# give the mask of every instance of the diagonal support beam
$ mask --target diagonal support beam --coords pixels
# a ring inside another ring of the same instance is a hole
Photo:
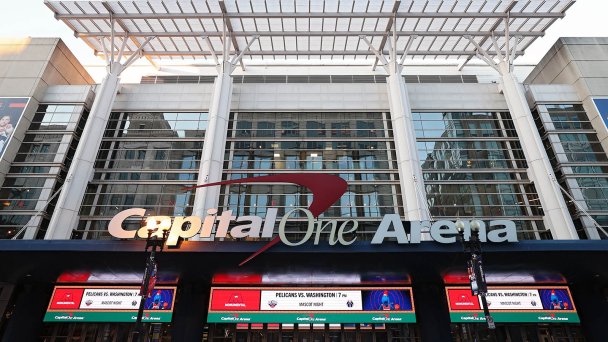
[[[106,72],[111,72],[111,71],[110,64],[111,66],[110,60],[108,57],[107,48],[106,50],[105,42],[105,38],[101,37],[99,40],[99,44],[100,44],[102,49],[103,57],[106,63]]]
[[[462,71],[464,67],[473,57],[474,56],[470,55],[458,66],[458,71]],[[505,12],[506,13],[508,14],[516,4],[517,4],[518,0],[512,0],[512,1],[507,8]],[[494,24],[490,29],[489,31],[491,32],[495,32],[500,24],[500,20],[496,20]],[[489,40],[488,36],[484,36],[484,37],[479,45],[484,45],[488,38]]]
[[[516,37],[516,39],[511,51],[510,54],[509,62],[510,66],[510,70],[512,73],[513,69],[513,63],[516,57],[517,49],[519,43],[521,42],[522,38],[523,37]]]
[[[225,28],[228,30],[228,35],[229,35],[233,45],[235,49],[235,54],[239,54],[240,52],[238,45],[231,22],[229,14],[226,8],[224,0],[220,0],[219,2],[220,8],[222,12],[222,16],[224,23]],[[241,67],[244,72],[245,70],[245,66],[241,59],[239,62]],[[223,43],[226,44],[226,42]]]
[[[126,36],[129,36],[133,44],[134,44],[138,49],[141,45],[134,35],[130,34],[126,26],[123,22],[121,18],[120,14],[116,14],[111,7],[106,1],[101,2],[101,3],[110,15],[111,20],[115,21],[118,25],[123,31]],[[144,56],[148,61],[156,70],[160,70],[160,66],[155,62],[153,60],[150,56],[146,55]],[[107,19],[107,16],[104,17],[99,19]]]
[[[143,44],[141,44],[139,48],[134,52],[129,57],[125,62],[122,67],[121,71],[129,67],[134,61],[143,56],[143,50],[150,42],[152,40],[157,37],[153,36],[152,36],[147,38]]]
[[[485,49],[484,49],[470,36],[464,36],[476,47],[477,53],[477,57],[481,59],[496,70],[496,71],[500,72],[499,68],[498,70],[498,65]]]
[[[507,13],[507,18],[506,16],[504,24],[505,38],[505,53],[506,57],[510,64],[512,63],[512,59],[510,59],[510,26],[509,13]]]
[[[368,46],[369,48],[383,64],[383,66],[388,73],[388,62],[382,53],[375,48],[373,46],[366,36],[359,36],[359,38],[365,42]]]
[[[116,61],[120,63],[120,62],[122,58],[127,44],[128,39],[128,35],[124,35],[122,41],[120,49],[117,56]]]
[[[249,42],[245,48],[237,55],[235,54],[229,63],[233,65],[233,67],[232,71],[233,71],[236,65],[236,63],[241,63],[242,65],[242,56],[243,58],[245,52],[249,50],[252,44],[258,39],[259,39],[259,36],[254,36]]]
[[[397,12],[400,6],[401,2],[400,0],[396,0],[391,11],[394,15],[390,17],[388,21],[381,41],[379,50],[382,51],[384,48],[391,29],[396,25],[396,18]],[[379,60],[376,56],[372,70],[375,70],[378,64]]]
[[[114,51],[115,49],[115,21],[112,16],[112,11],[110,14],[110,20],[111,24],[110,26],[111,30],[110,49],[111,54],[110,55],[110,59],[111,61],[110,63],[111,69],[114,64],[115,60],[115,55]]]
[[[211,54],[216,64],[217,65],[221,64],[220,63],[217,55],[214,50],[213,46],[209,37],[208,36],[204,36],[203,39],[204,39]]]
[[[407,43],[401,58],[398,65],[403,66],[404,63],[412,44],[416,40],[418,36],[416,35],[412,35],[414,36],[411,36]]]
[[[502,51],[499,47],[495,35],[494,37],[494,33],[492,33],[490,39],[491,37],[492,44],[494,48],[496,55],[499,59],[499,60],[503,60],[506,58],[504,57],[503,56]]]

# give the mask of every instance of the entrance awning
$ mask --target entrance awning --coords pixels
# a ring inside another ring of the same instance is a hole
[[[391,31],[396,31],[396,51],[406,51],[409,59],[430,59],[468,61],[477,54],[477,47],[468,39],[469,35],[485,51],[494,51],[494,43],[504,52],[517,45],[515,55],[520,55],[558,19],[562,17],[575,0],[511,0],[507,1],[455,0],[438,1],[416,0],[389,1],[369,0],[333,1],[328,0],[260,1],[162,1],[45,1],[46,5],[53,11],[57,19],[61,20],[98,54],[111,50],[111,41],[117,51],[124,44],[124,55],[132,54],[151,37],[156,37],[140,52],[151,61],[170,59],[208,60],[222,55],[224,48],[237,55],[252,43],[244,61],[277,61],[294,60],[306,62],[349,61],[375,61],[375,56],[360,36],[368,37],[373,47],[385,53],[389,50]]]

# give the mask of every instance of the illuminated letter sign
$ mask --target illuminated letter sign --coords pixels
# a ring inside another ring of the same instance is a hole
[[[216,237],[225,237],[229,234],[236,238],[250,238],[271,237],[270,233],[276,225],[276,208],[270,208],[274,213],[263,218],[259,216],[249,216],[235,217],[230,210],[224,212],[220,215],[216,215],[218,209],[210,209],[202,224],[201,218],[193,216],[171,218],[166,216],[146,216],[146,225],[138,230],[125,230],[122,222],[131,217],[135,217],[141,220],[145,214],[145,208],[132,208],[119,213],[111,220],[108,228],[111,235],[117,238],[130,239],[136,235],[142,238],[147,237],[147,230],[150,225],[159,228],[153,235],[161,237],[163,230],[169,230],[167,245],[172,246],[176,245],[179,238],[190,238],[199,233],[201,237],[210,238],[213,224],[217,223]],[[294,208],[283,216],[278,223],[278,239],[288,246],[299,246],[311,240],[314,245],[318,245],[321,241],[320,237],[322,230],[329,229],[329,244],[350,245],[356,240],[356,236],[348,240],[343,235],[355,233],[359,224],[357,220],[350,219],[345,221],[315,219],[311,211],[303,208]],[[370,243],[375,244],[381,244],[389,238],[399,244],[416,244],[421,242],[422,228],[427,228],[431,238],[436,242],[446,244],[455,243],[457,239],[457,233],[454,222],[445,220],[433,222],[403,222],[398,214],[387,214],[380,223]],[[480,225],[479,237],[481,242],[517,242],[516,228],[513,221],[503,220],[489,221],[489,231],[483,221],[478,221]],[[306,218],[307,228],[303,236],[296,241],[291,241],[286,232],[287,224],[297,211],[302,214],[296,219],[301,220],[302,216]],[[464,237],[467,241],[471,235],[469,222],[465,222],[465,230]],[[410,227],[410,235],[406,234],[405,224]],[[247,220],[248,224],[237,224]],[[260,232],[263,225],[265,232]],[[231,222],[238,223],[232,227]]]
[[[330,245],[350,245],[356,240],[356,236],[345,238],[355,234],[359,225],[358,221],[353,219],[343,220],[326,220],[317,218],[342,196],[347,188],[347,184],[341,177],[325,174],[308,173],[262,176],[206,184],[184,189],[189,190],[201,187],[247,183],[293,183],[306,187],[312,192],[313,198],[308,208],[294,208],[278,220],[278,235],[240,264],[242,265],[280,241],[289,246],[299,246],[311,240],[314,245],[320,244],[320,235],[324,230],[328,233]],[[169,230],[167,246],[175,246],[181,238],[190,238],[198,234],[203,238],[211,238],[214,224],[216,228],[214,237],[223,238],[229,234],[234,238],[250,238],[255,240],[273,237],[274,230],[277,225],[278,208],[269,208],[264,218],[257,216],[232,217],[232,211],[228,210],[219,214],[216,208],[208,209],[206,218],[191,216],[184,217],[152,216],[146,217],[146,225],[137,231],[124,229],[123,222],[131,216],[142,220],[146,211],[142,208],[132,208],[117,214],[111,221],[108,228],[111,235],[123,239],[135,238],[135,234],[141,238],[147,237],[147,229],[152,226],[159,229],[153,235],[160,237],[164,230]],[[381,244],[387,239],[395,240],[399,244],[421,243],[423,232],[428,232],[433,240],[439,243],[453,243],[457,241],[457,233],[454,222],[443,220],[432,222],[403,222],[398,214],[387,214],[382,219],[372,239],[371,244]],[[494,220],[489,222],[487,230],[484,222],[480,221],[479,239],[483,242],[517,242],[515,222],[505,220]],[[296,241],[290,240],[285,231],[288,222],[298,211],[306,217],[307,229],[303,237]],[[470,222],[465,222],[464,235],[465,241],[471,237]],[[406,227],[410,228],[408,237]]]

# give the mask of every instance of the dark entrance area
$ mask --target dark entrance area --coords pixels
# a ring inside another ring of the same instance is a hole
[[[580,326],[571,324],[498,324],[495,330],[489,330],[485,324],[451,324],[452,341],[457,342],[466,342],[471,341],[486,342],[503,342],[512,341],[535,342],[581,342],[585,340]]]
[[[385,341],[404,342],[417,342],[421,340],[417,324],[402,324],[370,325],[366,326],[358,325],[338,325],[332,328],[328,325],[313,328],[307,325],[303,326],[297,325],[288,328],[282,327],[273,327],[267,324],[261,324],[257,327],[251,328],[238,327],[234,324],[211,324],[206,326],[208,341],[220,342],[381,342]]]
[[[162,341],[355,341],[582,341],[606,341],[608,270],[605,263],[588,261],[605,260],[608,250],[605,244],[592,241],[523,241],[517,244],[484,246],[484,265],[488,274],[525,272],[534,276],[535,284],[548,284],[548,280],[538,276],[550,272],[562,275],[566,286],[570,289],[581,324],[544,323],[530,324],[500,324],[493,337],[482,324],[468,323],[451,325],[443,275],[452,270],[464,270],[466,263],[461,246],[447,246],[430,243],[404,246],[391,244],[372,246],[367,243],[353,244],[349,249],[332,246],[278,246],[238,269],[243,275],[276,274],[323,274],[334,283],[325,286],[343,286],[350,275],[372,274],[376,277],[359,278],[362,286],[374,286],[380,280],[392,281],[386,274],[410,275],[417,324],[386,325],[383,329],[354,327],[331,329],[327,323],[322,329],[294,327],[290,329],[269,329],[267,324],[247,329],[221,329],[224,325],[230,327],[229,323],[206,324],[213,275],[233,271],[239,263],[262,246],[263,242],[202,243],[185,241],[179,250],[167,250],[158,259],[162,271],[180,274],[171,326],[161,333]],[[129,341],[134,323],[42,323],[57,280],[63,272],[78,270],[97,270],[111,273],[142,272],[144,241],[27,241],[0,241],[0,256],[4,259],[0,269],[0,281],[12,290],[3,297],[5,301],[4,320],[0,321],[1,341]],[[306,277],[305,287],[319,284]],[[247,283],[233,286],[253,286]]]
[[[49,342],[74,342],[78,341],[87,342],[130,342],[135,341],[134,337],[135,327],[134,323],[54,323],[44,325],[42,334],[40,336],[40,341]],[[146,326],[147,335],[151,337],[148,341],[161,342],[168,342],[172,341],[170,330],[170,324],[150,324]]]

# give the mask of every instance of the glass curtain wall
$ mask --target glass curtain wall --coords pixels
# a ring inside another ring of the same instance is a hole
[[[413,114],[418,153],[422,168],[427,199],[431,214],[434,220],[464,218],[485,220],[500,219],[508,219],[516,222],[519,239],[548,239],[552,237],[542,224],[542,212],[536,191],[527,176],[526,170],[527,164],[511,119],[509,113],[483,112],[419,112]]]
[[[249,113],[242,112],[231,114],[224,165],[224,180],[230,180],[263,175],[306,172],[336,174],[348,182],[348,190],[334,205],[319,217],[324,219],[339,218],[366,218],[359,222],[358,239],[370,239],[382,215],[390,213],[402,213],[401,197],[390,121],[387,113]],[[307,208],[312,199],[306,188],[291,184],[237,184],[223,187],[220,203],[224,210],[232,210],[234,215],[265,215],[267,208],[277,208],[279,217],[297,207]],[[297,218],[300,212],[295,212],[292,217]]]
[[[43,238],[57,197],[52,198],[59,189],[62,184],[74,154],[77,142],[82,132],[88,113],[83,104],[41,104],[38,108],[28,129],[0,190],[0,238],[11,238],[15,236],[19,238]],[[52,197],[51,203],[47,204]]]
[[[124,112],[111,114],[96,160],[94,177],[88,186],[80,213],[81,219],[75,238],[90,239],[109,238],[107,227],[109,220],[120,211],[135,207],[147,209],[149,214],[163,216],[191,216],[194,192],[181,190],[196,184],[203,142],[208,122],[208,113],[147,112]],[[139,227],[140,223],[127,221],[126,226],[132,225],[134,229]]]
[[[596,228],[594,220],[604,229],[608,231],[608,159],[582,105],[578,104],[546,104],[539,105],[535,114],[536,123],[543,136],[543,140],[550,155],[551,161],[561,186],[567,190],[572,199],[567,198],[580,238],[608,239],[608,236]],[[572,201],[576,201],[576,206]]]

